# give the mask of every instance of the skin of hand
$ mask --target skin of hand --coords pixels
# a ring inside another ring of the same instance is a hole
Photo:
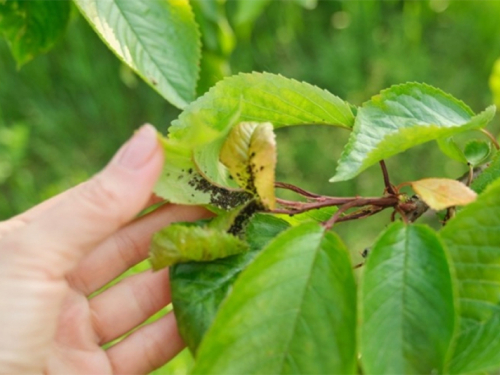
[[[104,169],[91,179],[9,220],[0,222],[0,374],[145,374],[161,366],[175,356],[185,346],[178,333],[174,315],[170,313],[151,324],[139,328],[126,338],[106,350],[101,347],[135,328],[170,302],[168,269],[157,272],[146,271],[128,278],[90,299],[90,295],[134,265],[146,258],[152,233],[173,222],[196,220],[211,215],[202,208],[167,204],[147,215],[134,219],[141,210],[158,201],[151,193],[153,186],[161,172],[164,156],[153,126],[145,125],[123,146]]]

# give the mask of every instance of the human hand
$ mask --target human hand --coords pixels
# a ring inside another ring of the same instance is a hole
[[[162,169],[163,155],[152,126],[145,125],[118,152],[104,170],[90,180],[11,219],[0,223],[0,374],[21,374],[143,374],[161,366],[176,355],[184,345],[177,331],[175,319],[172,313],[149,325],[142,327],[106,351],[101,346],[117,338],[133,329],[170,302],[168,270],[153,273],[149,271],[130,277],[91,299],[88,296],[146,257],[151,234],[172,222],[195,220],[210,215],[202,208],[166,205],[147,215],[132,221],[139,211],[156,201],[151,194],[152,188]]]

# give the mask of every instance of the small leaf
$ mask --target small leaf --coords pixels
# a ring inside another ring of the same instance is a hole
[[[487,142],[479,140],[472,140],[466,144],[464,150],[464,154],[468,162],[473,166],[477,166],[483,163],[489,156],[491,151],[490,144]]]
[[[225,232],[207,228],[175,224],[169,226],[154,234],[152,240],[150,251],[150,261],[154,270],[156,270],[179,263],[193,261],[210,261],[215,259],[227,257],[248,250],[248,245],[244,242],[236,237]]]
[[[459,205],[466,205],[472,202],[476,199],[477,195],[475,192],[462,183],[456,180],[439,178],[429,178],[416,181],[410,183],[413,189],[426,204],[434,210],[440,210]]]
[[[315,223],[306,223],[286,230],[268,244],[236,281],[230,294],[221,306],[214,323],[207,333],[199,349],[193,374],[356,374],[355,321],[355,283],[348,252],[335,234],[331,232],[325,233],[323,228]]]
[[[475,192],[479,194],[483,192],[487,186],[497,180],[500,176],[500,154],[498,151],[488,167],[476,178],[472,181],[471,187]]]
[[[464,164],[468,163],[463,151],[462,151],[452,137],[447,137],[442,139],[438,139],[437,142],[440,149],[443,153],[452,159]]]
[[[382,235],[373,247],[366,263],[360,293],[360,345],[363,374],[443,374],[445,364],[455,328],[455,299],[449,265],[444,247],[434,231],[424,226],[406,226],[401,223],[393,223]]]
[[[170,128],[168,138],[162,140],[166,157],[163,172],[155,188],[155,192],[160,196],[174,203],[191,204],[210,204],[214,194],[206,189],[206,183],[200,184],[201,180],[225,189],[237,189],[237,185],[230,182],[228,169],[219,161],[220,150],[232,127],[241,122],[271,122],[275,128],[304,124],[320,124],[351,128],[354,120],[350,105],[328,92],[312,85],[268,73],[241,74],[227,78],[220,82],[207,93],[188,106]],[[190,176],[185,173],[191,170]]]
[[[191,8],[187,0],[156,0],[140,1],[118,0],[74,0],[81,12],[102,39],[117,56],[139,75],[153,88],[168,101],[177,107],[182,108],[195,99],[195,92],[199,71],[199,63],[201,55],[200,36]]]
[[[278,217],[286,221],[294,226],[307,222],[314,222],[319,223],[324,222],[331,218],[335,213],[339,209],[333,205],[328,207],[324,207],[317,209],[312,210],[297,214],[289,215],[291,214],[279,214],[275,216]]]
[[[238,275],[247,267],[261,249],[276,236],[289,227],[287,223],[270,215],[264,214],[256,214],[251,219],[246,229],[245,238],[250,247],[250,251],[225,258],[219,259],[209,262],[193,262],[174,265],[170,271],[170,282],[173,306],[180,333],[190,350],[195,353],[205,333],[212,323],[221,303],[226,297]]]
[[[38,55],[49,51],[61,37],[65,30],[69,19],[70,9],[70,2],[66,1],[52,1],[36,0],[28,1],[8,0],[10,1],[0,2],[0,30],[8,42],[13,55],[17,62],[18,67],[20,67],[28,62]]]
[[[220,157],[221,162],[228,168],[231,175],[241,187],[250,192],[258,195],[265,208],[274,209],[275,204],[274,185],[274,178],[276,163],[276,144],[272,124],[268,123],[250,123],[241,123],[235,126],[227,138],[221,150]]]
[[[498,181],[489,186],[478,198],[475,202],[460,210],[454,218],[448,221],[447,225],[441,230],[441,235],[450,253],[455,270],[458,289],[460,320],[460,328],[456,340],[455,348],[450,365],[450,374],[476,374],[497,371],[500,367],[500,211],[500,182]]]
[[[464,103],[433,87],[424,84],[409,83],[395,86],[383,91],[364,104],[358,111],[353,131],[339,161],[336,175],[330,180],[331,182],[348,180],[354,177],[362,171],[381,160],[400,153],[412,147],[429,141],[448,137],[467,130],[482,128],[492,119],[495,113],[495,106],[489,107],[484,111],[476,116]]]

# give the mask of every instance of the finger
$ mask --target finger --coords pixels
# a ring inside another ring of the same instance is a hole
[[[129,277],[90,300],[90,308],[92,312],[94,329],[99,338],[99,345],[102,345],[115,339],[128,332],[142,323],[155,313],[170,303],[171,299],[169,284],[168,268],[158,272],[147,271]]]
[[[185,346],[178,332],[177,325],[173,312],[171,312],[157,321],[141,328],[122,341],[108,349],[107,353],[114,373],[121,374],[146,374],[160,367],[176,356]]]
[[[154,184],[161,171],[163,160],[162,149],[158,142],[155,129],[148,125],[143,127],[122,147],[104,170],[89,181],[72,190],[64,199],[28,225],[15,232],[14,241],[8,244],[16,248],[16,257],[22,259],[25,268],[30,258],[35,269],[52,277],[61,277],[74,266],[81,257],[135,216],[148,201]],[[44,246],[44,251],[40,251],[40,243]]]
[[[12,231],[23,227],[38,217],[44,214],[48,210],[64,200],[71,193],[73,189],[79,189],[78,185],[46,200],[24,212],[9,219],[0,222],[0,238]],[[143,210],[164,200],[153,193],[143,208]]]
[[[152,234],[173,222],[186,221],[192,221],[214,215],[201,207],[167,204],[149,214],[142,217],[122,228],[102,243],[94,250],[82,259],[75,270],[68,275],[67,279],[71,286],[88,296],[99,289],[136,264],[147,258]]]

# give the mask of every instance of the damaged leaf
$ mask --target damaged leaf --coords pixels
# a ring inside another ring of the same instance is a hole
[[[221,162],[228,168],[231,175],[240,187],[251,193],[257,194],[265,207],[273,210],[275,206],[274,183],[274,178],[276,163],[276,143],[272,123],[242,122],[234,127],[221,149],[220,158]]]

